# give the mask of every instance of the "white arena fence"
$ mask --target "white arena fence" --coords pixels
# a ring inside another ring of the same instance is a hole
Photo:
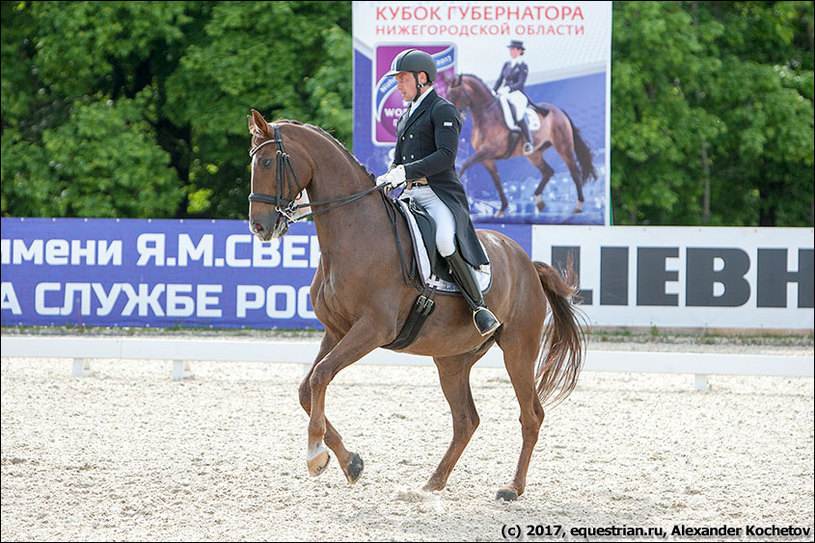
[[[191,375],[190,363],[195,361],[289,363],[312,364],[320,346],[318,342],[238,340],[123,338],[29,336],[3,336],[2,341],[2,357],[73,359],[73,377],[83,377],[91,375],[90,361],[94,359],[137,360],[164,360],[172,362],[172,379],[180,380]],[[748,375],[813,377],[813,363],[808,357],[749,354],[718,354],[632,351],[597,351],[587,350],[584,371],[693,374],[696,391],[708,390],[707,375]],[[403,354],[382,349],[377,349],[357,362],[363,364],[420,366],[433,366],[432,357]],[[497,347],[492,347],[475,367],[503,368],[503,352]]]

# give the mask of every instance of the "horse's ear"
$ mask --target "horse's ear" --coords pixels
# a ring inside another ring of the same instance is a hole
[[[250,133],[259,135],[264,136],[269,136],[268,124],[261,114],[256,110],[252,109],[252,116],[247,116],[249,121],[249,129]]]

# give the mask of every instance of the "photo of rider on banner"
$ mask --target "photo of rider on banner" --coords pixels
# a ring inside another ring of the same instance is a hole
[[[494,213],[493,218],[507,218],[509,203],[505,194],[504,183],[499,174],[496,162],[523,156],[540,171],[541,179],[534,191],[535,212],[543,212],[547,206],[542,193],[556,171],[544,159],[543,153],[551,147],[558,153],[567,167],[575,186],[576,202],[572,213],[582,213],[585,200],[582,185],[598,177],[593,161],[594,154],[583,139],[579,130],[564,111],[552,104],[536,102],[528,97],[524,88],[529,68],[522,59],[525,49],[522,40],[512,40],[508,46],[511,58],[503,66],[492,90],[475,75],[460,75],[448,82],[448,97],[460,111],[469,110],[472,120],[472,134],[470,140],[473,151],[461,165],[460,176],[476,164],[482,164],[490,174],[500,198],[500,206]],[[516,215],[529,214],[529,205],[514,208]]]
[[[608,163],[610,40],[611,11],[608,3],[552,4],[538,11],[521,2],[498,2],[492,12],[461,2],[432,3],[440,9],[415,7],[412,12],[377,9],[379,2],[353,3],[355,43],[354,154],[376,175],[386,172],[392,162],[396,121],[406,107],[385,75],[398,52],[415,47],[436,59],[438,75],[432,87],[459,110],[461,121],[455,170],[467,193],[473,223],[610,225]],[[475,25],[468,22],[489,16],[495,19],[500,12],[509,22],[503,25]],[[412,22],[425,15],[442,23],[405,25],[393,20],[410,16]],[[527,23],[519,24],[513,17],[523,18]]]

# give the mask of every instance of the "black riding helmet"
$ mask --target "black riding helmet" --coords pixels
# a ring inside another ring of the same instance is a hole
[[[391,66],[391,70],[384,75],[389,76],[394,76],[401,72],[412,72],[416,82],[417,92],[414,101],[418,98],[422,86],[431,85],[437,75],[437,70],[435,62],[431,56],[427,53],[416,49],[408,49],[398,54],[394,59]],[[425,72],[429,80],[423,84],[418,83],[418,72]]]

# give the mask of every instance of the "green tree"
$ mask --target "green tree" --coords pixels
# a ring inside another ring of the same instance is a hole
[[[345,141],[351,141],[351,73],[350,2],[2,2],[2,213],[21,216],[140,217],[197,217],[246,218],[248,173],[246,116],[254,106],[270,118],[287,117],[318,124]]]
[[[813,204],[813,105],[812,2],[614,2],[613,17],[612,70],[612,204],[616,224],[811,225]]]
[[[2,204],[3,214],[57,216],[144,217],[173,215],[183,192],[169,155],[159,144],[156,127],[149,122],[149,111],[153,108],[150,66],[155,51],[166,50],[183,37],[183,3],[2,2],[2,63],[17,66],[9,75],[3,69]]]
[[[167,81],[166,113],[172,125],[188,127],[193,156],[189,166],[188,187],[196,205],[216,217],[245,218],[248,207],[247,190],[249,185],[247,152],[249,143],[246,116],[253,107],[269,118],[288,118],[316,124],[334,133],[342,141],[351,141],[351,67],[350,4],[330,2],[218,2],[214,6],[202,31],[203,39],[190,44],[177,68]]]

